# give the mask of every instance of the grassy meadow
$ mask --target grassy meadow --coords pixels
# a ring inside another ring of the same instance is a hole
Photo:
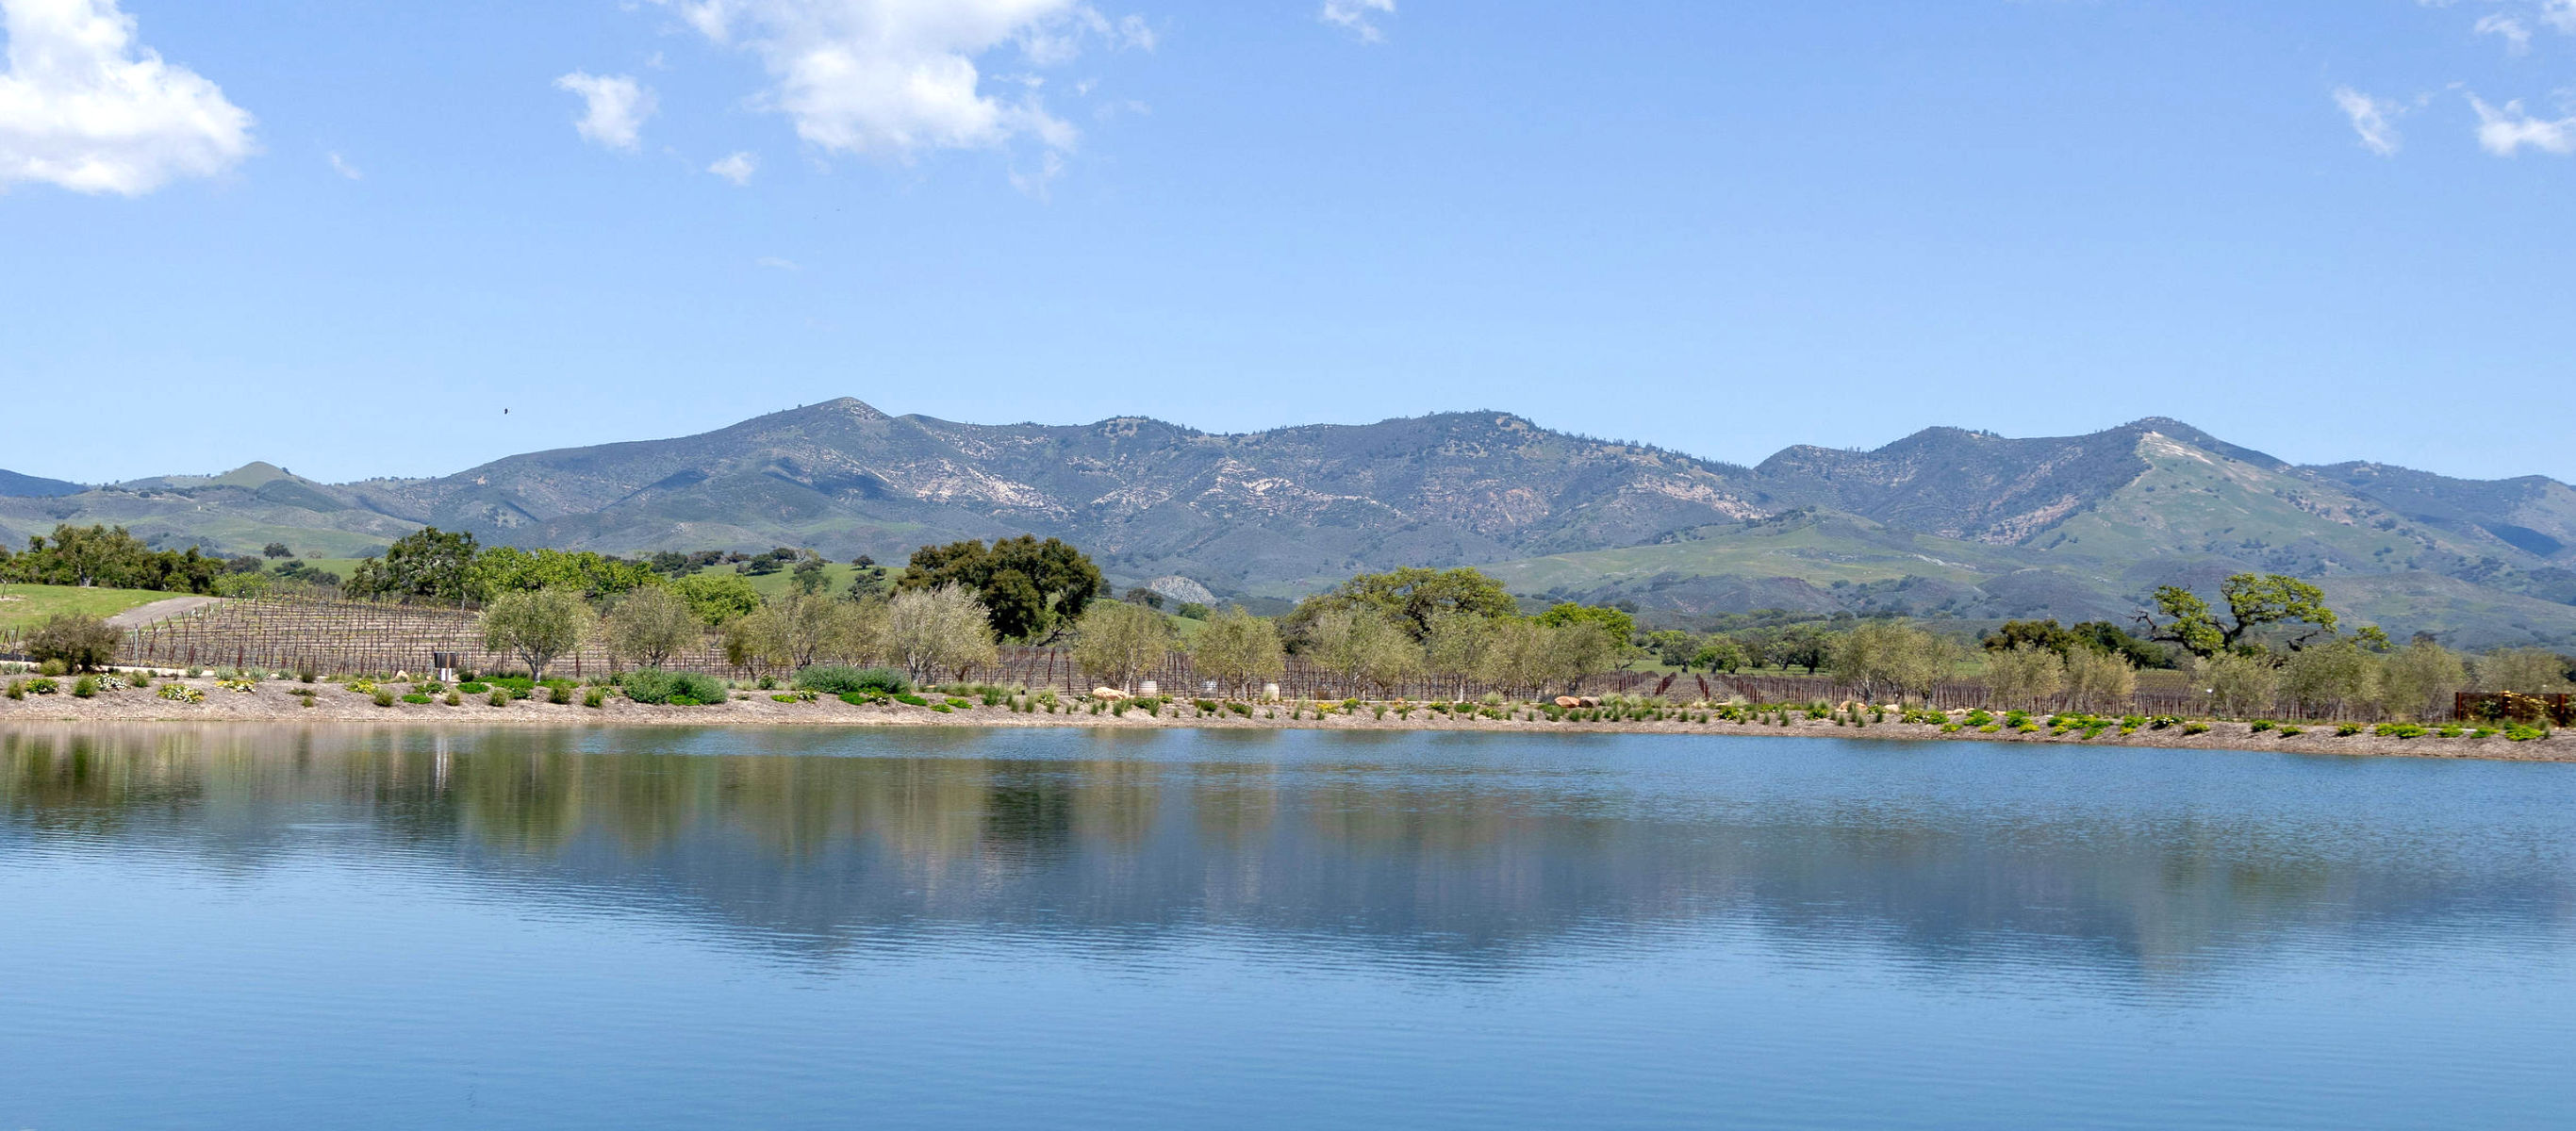
[[[103,617],[156,601],[183,595],[157,591],[8,583],[0,585],[0,629],[30,629],[59,613],[73,612]]]

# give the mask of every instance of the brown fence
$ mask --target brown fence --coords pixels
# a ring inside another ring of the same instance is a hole
[[[281,598],[229,600],[131,632],[124,654],[128,661],[177,668],[245,667],[292,672],[308,668],[325,674],[428,672],[434,651],[460,653],[467,669],[491,672],[521,667],[513,658],[485,650],[473,610],[453,607]],[[1771,703],[1842,702],[1862,698],[1859,688],[1822,675],[1676,673],[1617,671],[1585,677],[1578,686],[1584,694],[1648,695],[1686,701],[1739,699]],[[1500,687],[1466,677],[1424,676],[1387,685],[1359,684],[1293,656],[1277,681],[1285,697],[1296,699],[1476,699],[1495,691],[1519,699],[1532,689]],[[2041,713],[2080,709],[2102,714],[2206,715],[2212,707],[2206,695],[2142,692],[2118,700],[2084,701],[2064,694],[2011,703],[1996,702],[1977,681],[1951,681],[1932,687],[1927,704],[1939,708],[2019,708]],[[1004,647],[992,664],[949,675],[958,681],[1079,692],[1095,684],[1062,648]],[[1196,671],[1187,654],[1173,651],[1141,675],[1166,695],[1203,695],[1227,692]],[[2284,700],[2264,714],[2277,719],[2372,722],[2388,717],[2368,703],[2298,704]],[[713,633],[666,666],[747,680],[758,673],[727,662]],[[610,674],[622,668],[595,643],[556,661],[553,670],[577,678]],[[2568,724],[2569,696],[2513,697],[2551,703],[2552,717]],[[2454,708],[2458,718],[2474,718],[2486,696],[2462,694]]]
[[[2454,696],[2453,717],[2460,719],[2509,720],[2524,722],[2545,722],[2560,726],[2576,725],[2576,698],[2566,694],[2548,694],[2532,695],[2510,692],[2488,693],[2461,692]]]

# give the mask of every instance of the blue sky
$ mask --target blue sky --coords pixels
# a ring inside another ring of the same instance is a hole
[[[0,83],[0,468],[91,481],[274,461],[316,478],[438,474],[521,450],[688,433],[834,395],[962,421],[1074,423],[1139,412],[1214,431],[1495,407],[1561,428],[1750,463],[1791,442],[1871,447],[1933,423],[2058,435],[2162,413],[2297,461],[2373,458],[2461,475],[2576,474],[2564,421],[2576,402],[2576,1],[2086,2],[1552,4],[1418,0],[576,0],[365,5],[313,0],[4,0],[13,70]]]

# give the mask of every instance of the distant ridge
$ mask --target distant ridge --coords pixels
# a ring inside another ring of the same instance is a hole
[[[922,544],[1034,532],[1085,546],[1121,586],[1183,578],[1224,598],[1296,596],[1365,569],[1478,564],[1527,596],[1632,601],[1645,611],[1684,617],[1768,607],[1984,618],[2125,616],[2156,584],[2204,584],[2248,568],[2316,578],[2354,613],[2397,632],[2432,631],[2488,643],[2576,638],[2576,490],[2544,477],[2472,482],[2370,462],[2301,468],[2163,416],[2070,437],[2009,438],[1959,427],[1928,428],[1868,452],[1793,446],[1750,468],[1651,447],[1552,432],[1519,415],[1491,410],[1220,435],[1135,416],[1078,425],[983,425],[890,414],[846,397],[687,436],[526,453],[437,478],[321,484],[259,462],[216,476],[169,476],[0,502],[0,536],[17,542],[60,521],[120,523],[161,545],[249,553],[274,540],[317,556],[360,556],[423,524],[473,531],[487,542],[619,552],[811,546],[834,558],[898,560]]]
[[[82,485],[64,481],[27,475],[0,469],[0,496],[35,497],[57,497],[77,494],[87,489]]]

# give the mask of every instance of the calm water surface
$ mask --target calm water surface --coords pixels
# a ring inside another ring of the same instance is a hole
[[[2576,766],[1715,737],[1016,732],[69,728],[0,729],[0,1128],[259,1127],[2570,1127],[2576,1109]]]

